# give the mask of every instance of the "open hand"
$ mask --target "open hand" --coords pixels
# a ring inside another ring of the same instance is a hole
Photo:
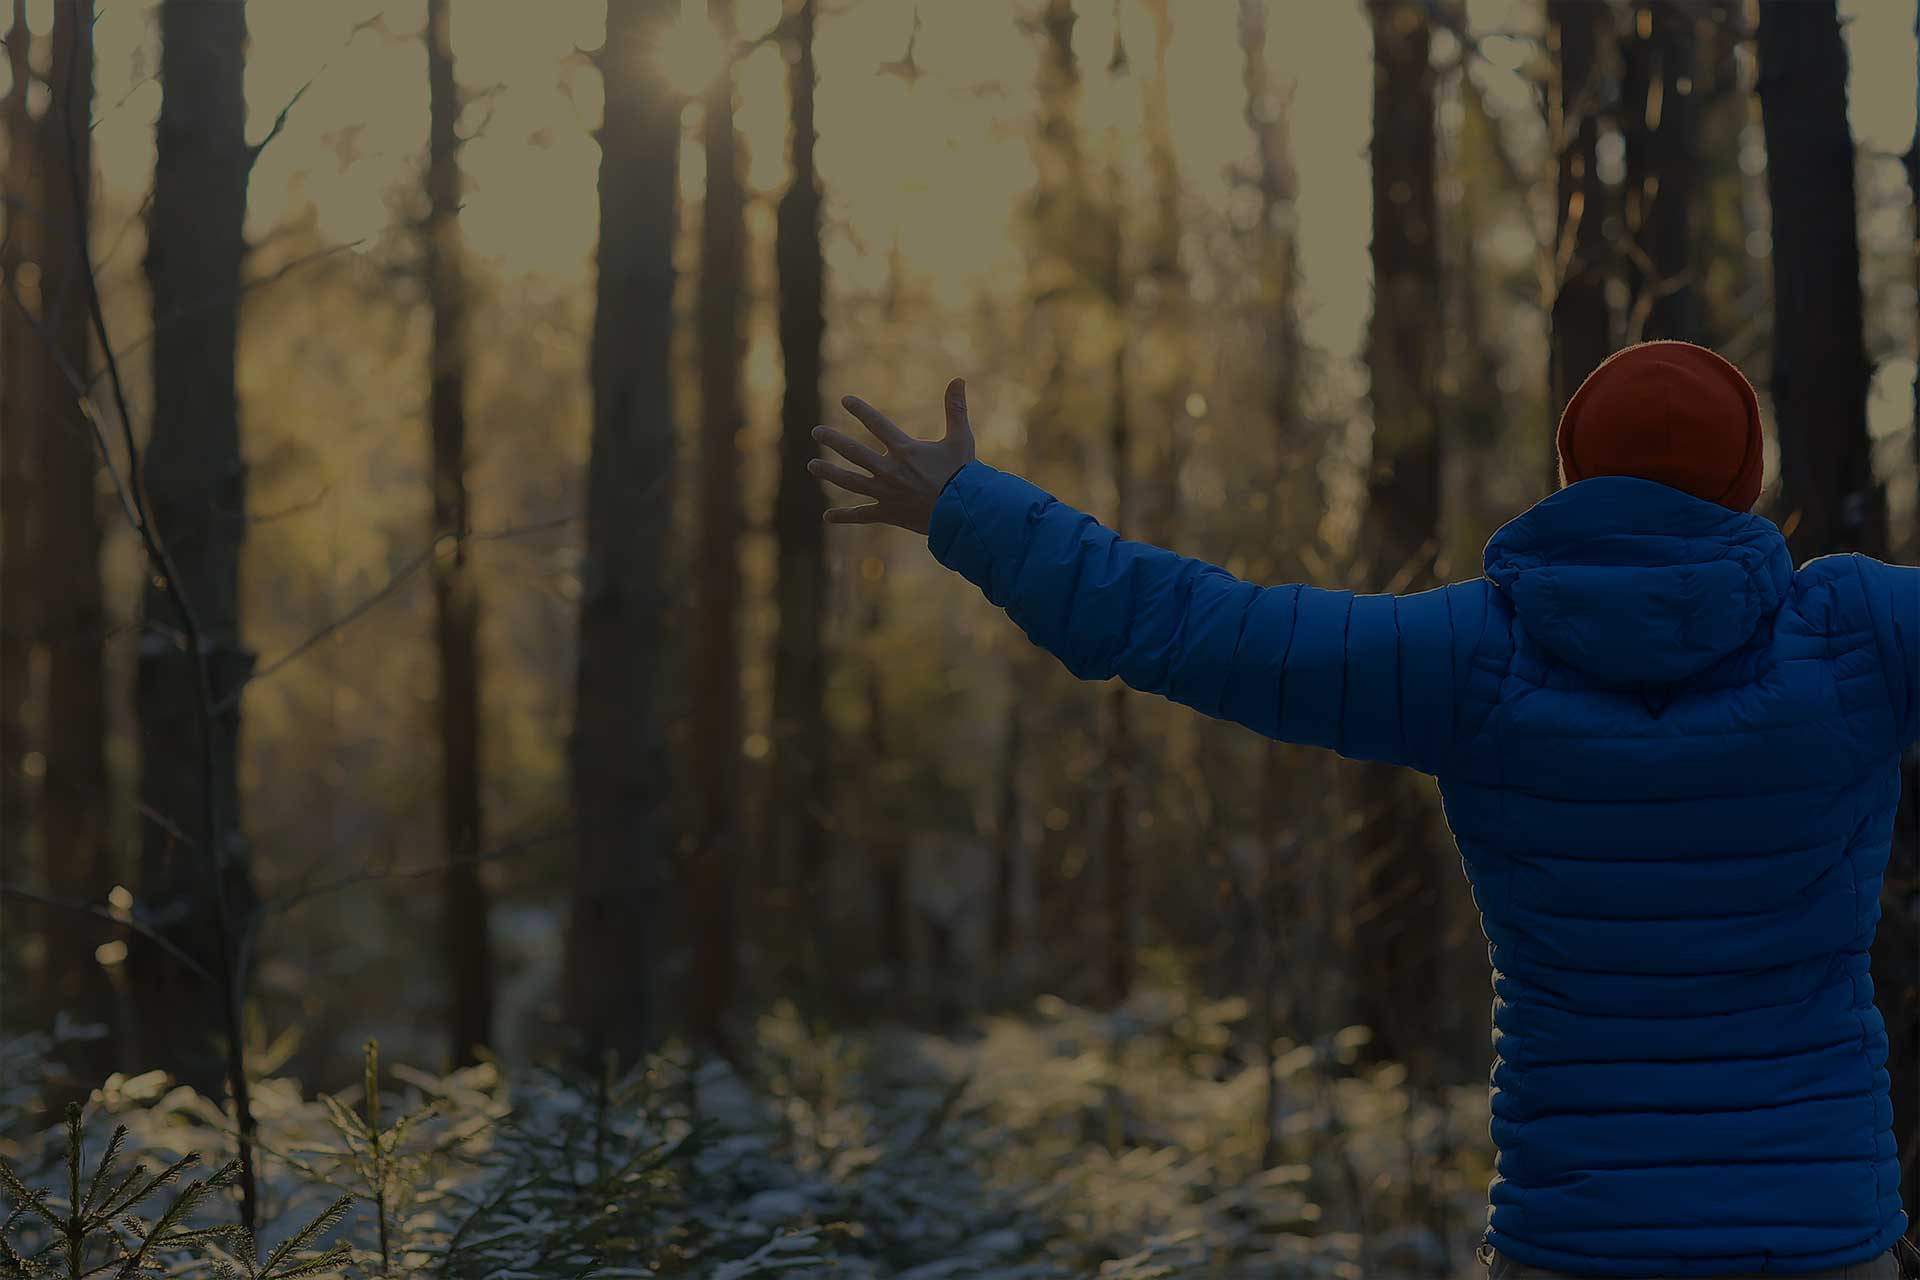
[[[862,471],[819,458],[808,462],[808,472],[854,493],[875,499],[871,504],[827,509],[823,518],[829,523],[885,523],[926,535],[935,505],[947,481],[977,454],[967,412],[964,381],[956,377],[948,385],[945,396],[946,436],[934,442],[911,438],[886,416],[858,397],[844,396],[841,403],[885,448],[881,453],[826,425],[816,426],[812,435]]]

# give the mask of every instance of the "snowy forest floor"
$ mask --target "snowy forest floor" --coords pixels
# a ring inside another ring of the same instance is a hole
[[[381,1107],[369,1124],[364,1089],[311,1099],[292,1080],[263,1080],[255,1096],[263,1144],[262,1245],[283,1240],[343,1191],[357,1198],[330,1238],[351,1243],[357,1275],[698,1275],[730,1280],[774,1272],[893,1280],[1196,1277],[1469,1277],[1485,1273],[1474,1259],[1490,1169],[1485,1086],[1422,1099],[1405,1088],[1400,1067],[1356,1065],[1362,1030],[1278,1049],[1280,1160],[1263,1169],[1265,1073],[1234,1033],[1247,1011],[1240,1000],[1204,1004],[1161,993],[1140,995],[1120,1013],[1097,1013],[1044,997],[1022,1016],[989,1018],[962,1036],[940,1036],[897,1028],[846,1035],[811,1033],[788,1008],[763,1017],[748,1072],[669,1051],[629,1080],[578,1088],[537,1073],[504,1078],[489,1065],[439,1078],[393,1066],[379,1069]],[[210,1102],[157,1076],[112,1078],[87,1107],[87,1160],[96,1159],[114,1123],[128,1125],[132,1148],[166,1158],[197,1149],[215,1163],[233,1148],[224,1118]],[[49,1046],[39,1037],[0,1048],[0,1121],[19,1121]],[[34,1188],[64,1183],[65,1143],[57,1127],[0,1149]]]

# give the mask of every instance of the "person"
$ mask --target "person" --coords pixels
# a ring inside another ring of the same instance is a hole
[[[1844,553],[1793,566],[1781,530],[1750,510],[1762,487],[1762,423],[1754,390],[1734,365],[1704,347],[1663,340],[1622,349],[1589,375],[1566,407],[1556,436],[1564,484],[1490,538],[1481,577],[1400,596],[1244,582],[1215,566],[1123,538],[1023,479],[978,460],[961,379],[947,387],[945,437],[919,441],[856,396],[842,401],[880,448],[823,425],[814,435],[851,465],[815,458],[811,473],[872,501],[826,511],[829,523],[888,523],[926,536],[933,558],[970,581],[1078,678],[1123,682],[1274,738],[1434,774],[1479,909],[1494,971],[1491,1135],[1499,1153],[1479,1259],[1502,1277],[1795,1275],[1874,1280],[1901,1275],[1894,1247],[1906,1228],[1889,1097],[1888,1038],[1868,971],[1905,752],[1920,734],[1920,570]]]

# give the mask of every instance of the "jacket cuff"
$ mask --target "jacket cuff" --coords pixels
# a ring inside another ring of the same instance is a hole
[[[991,562],[990,554],[974,528],[967,501],[986,480],[999,473],[993,467],[976,460],[967,463],[948,480],[937,501],[929,523],[928,546],[937,562],[962,575],[984,591]]]

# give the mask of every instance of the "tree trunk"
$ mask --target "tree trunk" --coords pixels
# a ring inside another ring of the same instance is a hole
[[[206,680],[185,638],[190,628],[152,565],[145,593],[136,690],[142,802],[159,819],[143,825],[141,894],[169,939],[213,973],[231,975],[217,994],[158,952],[129,967],[143,1021],[143,1065],[164,1069],[205,1093],[219,1097],[224,1065],[207,1033],[208,1010],[227,1000],[220,1023],[232,1027],[245,994],[245,938],[256,908],[236,792],[240,693],[254,662],[239,633],[239,556],[246,525],[245,484],[235,378],[243,226],[252,153],[245,140],[244,59],[247,35],[244,5],[165,0],[160,9],[162,92],[145,264],[151,294],[153,411],[142,476],[152,524],[177,571],[179,592],[194,615]]]
[[[1438,400],[1440,285],[1436,198],[1435,80],[1430,61],[1431,28],[1422,7],[1378,1],[1372,5],[1375,51],[1373,167],[1375,301],[1368,347],[1375,440],[1361,537],[1379,589],[1402,594],[1432,585],[1438,546],[1441,492]],[[1410,1079],[1419,1084],[1431,1078],[1444,993],[1436,980],[1442,933],[1442,859],[1425,791],[1396,768],[1366,764],[1355,771],[1361,815],[1355,871],[1356,930],[1366,937],[1355,949],[1356,987],[1363,1016],[1376,1032],[1375,1049],[1408,1065]]]
[[[1099,421],[1107,406],[1097,401],[1106,373],[1081,346],[1103,321],[1092,314],[1107,304],[1098,287],[1107,259],[1104,237],[1093,232],[1107,216],[1089,187],[1079,116],[1082,81],[1072,37],[1078,18],[1073,0],[1050,0],[1023,28],[1039,38],[1035,91],[1039,107],[1030,146],[1037,174],[1025,219],[1027,233],[1026,290],[1039,389],[1025,429],[1021,472],[1044,487],[1075,483],[1094,473],[1087,423]],[[1103,910],[1086,911],[1086,889],[1078,878],[1093,813],[1101,799],[1097,788],[1076,777],[1062,784],[1059,761],[1068,750],[1090,755],[1097,741],[1101,692],[1059,685],[1050,659],[1017,637],[1007,637],[1012,691],[1020,701],[1021,786],[1030,813],[1041,817],[1033,854],[1033,939],[1039,951],[1033,970],[1047,981],[1057,955],[1084,977],[1086,997],[1100,999],[1106,986],[1101,968],[1083,964],[1088,947],[1099,947]]]
[[[1084,209],[1077,111],[1080,81],[1071,35],[1077,19],[1072,0],[1048,0],[1038,17],[1018,19],[1023,30],[1040,38],[1035,90],[1039,106],[1029,143],[1037,175],[1024,220],[1030,349],[1045,352],[1039,392],[1026,424],[1020,465],[1024,473],[1042,485],[1055,483],[1062,472],[1080,472],[1066,397],[1075,380],[1070,349],[1072,325],[1066,291],[1076,280]],[[1044,767],[1039,746],[1061,735],[1040,703],[1048,684],[1042,657],[1017,639],[1007,639],[1008,704],[998,766],[998,793],[991,929],[995,971],[1004,996],[1011,994],[1011,980],[1040,968],[1017,959],[1015,896],[1029,819],[1048,812],[1047,795],[1039,781]],[[1053,907],[1060,894],[1055,832],[1049,825],[1031,847],[1034,883],[1032,941],[1044,948],[1055,926]]]
[[[1872,369],[1865,346],[1855,192],[1854,151],[1847,114],[1848,58],[1834,3],[1762,1],[1758,34],[1759,80],[1773,226],[1774,337],[1771,393],[1780,452],[1781,486],[1777,509],[1796,561],[1843,550],[1886,556],[1888,536],[1884,491],[1874,477],[1866,408]],[[1920,968],[1914,947],[1920,936],[1910,902],[1917,854],[1911,842],[1894,850],[1883,888],[1882,915],[1872,955],[1875,997],[1890,1033],[1888,1061],[1901,1149],[1910,1156],[1920,1139],[1914,1082],[1920,1070]],[[1914,1164],[1906,1164],[1902,1187],[1913,1207]]]
[[[806,945],[814,959],[809,979],[820,995],[828,984],[823,971],[821,881],[828,853],[832,742],[825,711],[826,657],[824,639],[828,583],[824,524],[825,496],[819,482],[806,472],[806,462],[819,454],[810,432],[821,421],[825,283],[821,242],[822,194],[815,166],[815,1],[799,0],[792,15],[788,56],[790,93],[789,182],[777,208],[778,328],[785,374],[776,505],[778,631],[773,666],[771,833],[775,866],[782,877],[798,877]]]
[[[461,185],[457,123],[462,109],[451,44],[449,0],[428,0],[426,35],[431,115],[427,181],[429,208],[424,230],[425,269],[432,324],[430,410],[433,487],[430,532],[435,548],[432,570],[438,656],[443,848],[442,951],[449,1002],[449,1061],[456,1067],[475,1063],[477,1050],[492,1043],[493,972],[487,891],[478,862],[482,839],[480,674],[477,635],[480,606],[466,542],[471,526],[466,480],[465,409],[468,316],[458,215]]]
[[[10,866],[27,865],[37,799],[36,779],[28,770],[28,753],[34,748],[29,722],[32,650],[37,632],[38,562],[34,552],[40,445],[44,434],[34,376],[40,362],[38,337],[13,295],[32,303],[20,265],[42,260],[39,220],[21,211],[39,207],[33,124],[28,108],[30,30],[23,0],[15,0],[6,43],[12,83],[1,110],[8,147],[4,191],[5,238],[0,243],[0,278],[7,295],[0,299],[0,862]],[[42,909],[0,902],[9,926],[0,932],[16,941],[29,934],[46,935]],[[17,1016],[26,1010],[18,995],[26,985],[1,983],[17,993],[5,1011]],[[10,965],[17,957],[10,945],[3,956]]]
[[[1271,372],[1267,402],[1272,452],[1266,525],[1270,567],[1293,577],[1303,568],[1295,550],[1313,532],[1294,523],[1294,512],[1317,512],[1323,504],[1310,462],[1318,453],[1307,436],[1301,410],[1302,343],[1298,309],[1299,257],[1291,214],[1296,191],[1286,113],[1274,95],[1266,55],[1268,0],[1241,0],[1239,34],[1243,62],[1244,118],[1253,137],[1261,214],[1256,231],[1259,313]],[[1255,987],[1250,993],[1266,1086],[1262,1100],[1262,1168],[1274,1168],[1283,1162],[1281,1125],[1285,1090],[1276,1068],[1278,1039],[1286,1021],[1283,931],[1316,928],[1298,907],[1299,856],[1303,846],[1287,816],[1313,808],[1311,777],[1317,764],[1300,748],[1268,740],[1257,755],[1260,835],[1264,857],[1254,904]],[[1310,941],[1297,950],[1314,951]]]
[[[1894,1127],[1902,1162],[1901,1194],[1909,1222],[1909,1235],[1920,1239],[1920,914],[1912,906],[1920,896],[1920,744],[1909,750],[1902,767],[1902,793],[1882,900],[1879,955],[1874,958],[1879,984],[1902,986],[1900,965],[1905,965],[1905,999],[1895,998],[1883,1009],[1890,1035],[1889,1061]],[[1920,293],[1920,117],[1917,113],[1915,136],[1905,161],[1915,208],[1913,255],[1916,289]],[[1917,368],[1913,386],[1914,411],[1912,440],[1917,482],[1920,478],[1920,372]],[[1907,562],[1920,561],[1920,492],[1917,492]],[[1920,38],[1920,6],[1916,6],[1916,36]]]
[[[1181,506],[1181,482],[1189,445],[1187,398],[1195,366],[1190,282],[1181,257],[1183,191],[1172,127],[1168,59],[1174,34],[1169,0],[1149,0],[1147,6],[1154,30],[1153,71],[1144,83],[1144,139],[1152,181],[1154,217],[1145,247],[1143,268],[1154,286],[1152,314],[1143,318],[1146,342],[1162,354],[1153,367],[1160,372],[1145,389],[1154,431],[1148,443],[1148,488],[1141,506],[1142,538],[1159,546],[1171,546],[1178,535]]]
[[[1136,760],[1129,713],[1130,690],[1116,680],[1108,693],[1105,763],[1104,862],[1105,922],[1104,995],[1113,1006],[1123,1003],[1131,992],[1134,965],[1133,854],[1131,844]],[[1114,336],[1111,357],[1108,412],[1109,451],[1115,496],[1111,526],[1124,536],[1137,533],[1133,526],[1132,426],[1128,401],[1128,361],[1132,280],[1123,249],[1127,199],[1117,157],[1109,168],[1109,200],[1104,219],[1106,260],[1103,273]]]
[[[1749,126],[1752,105],[1751,69],[1739,55],[1747,37],[1717,21],[1702,33],[1696,95],[1699,164],[1694,179],[1694,250],[1704,341],[1736,364],[1757,366],[1770,318],[1768,265],[1753,253],[1752,238],[1764,198],[1765,175],[1745,173],[1740,163],[1743,135]]]
[[[1630,242],[1626,273],[1630,302],[1627,341],[1675,339],[1702,342],[1704,322],[1694,276],[1697,269],[1691,234],[1694,179],[1699,167],[1697,29],[1704,12],[1698,0],[1636,0],[1633,10],[1634,29],[1625,49],[1626,78],[1622,93],[1626,170],[1625,216]]]
[[[663,698],[670,615],[665,572],[672,519],[676,452],[670,352],[674,284],[680,103],[656,77],[625,73],[651,57],[679,10],[674,0],[608,0],[606,41],[599,57],[606,89],[599,180],[600,218],[596,304],[590,373],[593,406],[574,732],[569,746],[577,839],[564,977],[566,1015],[592,1053],[612,1052],[629,1061],[655,1044],[658,1033],[655,977],[661,877],[671,851],[671,791]]]
[[[1549,139],[1557,163],[1554,262],[1555,292],[1551,300],[1549,368],[1549,430],[1544,454],[1548,492],[1558,487],[1558,460],[1553,435],[1564,407],[1585,377],[1612,352],[1611,319],[1605,292],[1609,251],[1603,231],[1607,191],[1599,176],[1596,161],[1600,110],[1605,104],[1599,53],[1600,26],[1612,20],[1607,7],[1587,0],[1548,0],[1547,14],[1553,73],[1548,99]]]
[[[1759,91],[1768,158],[1767,183],[1773,214],[1774,341],[1771,391],[1780,453],[1779,518],[1797,561],[1829,552],[1855,550],[1878,556],[1887,553],[1885,495],[1873,475],[1866,407],[1872,368],[1865,349],[1852,141],[1846,110],[1847,54],[1833,0],[1762,0],[1758,33]]]
[[[42,350],[34,378],[48,393],[40,407],[39,442],[42,476],[37,506],[36,573],[41,595],[38,618],[48,657],[42,788],[44,882],[53,896],[102,905],[118,874],[109,847],[109,788],[106,774],[105,617],[101,571],[102,528],[97,485],[98,457],[91,429],[70,389]],[[90,365],[91,335],[82,240],[89,230],[91,198],[92,0],[72,0],[55,8],[49,108],[40,125],[41,207],[46,221],[40,283],[42,324],[63,365],[84,379]],[[48,934],[47,973],[53,1006],[89,1020],[105,1014],[111,996],[93,952],[103,933],[69,918]]]
[[[902,824],[888,788],[868,796],[867,845],[874,903],[878,961],[887,977],[887,995],[895,1000],[904,988],[911,964],[909,933],[911,910]],[[884,668],[877,660],[864,663],[867,711],[866,748],[870,761],[891,759]],[[867,597],[865,635],[879,636],[886,622],[888,585],[885,561],[875,554],[863,561],[861,575]],[[896,1007],[889,1013],[907,1012]]]
[[[991,884],[990,929],[990,952],[996,999],[1005,1000],[1010,996],[1015,969],[1015,889],[1023,843],[1024,821],[1022,774],[1025,756],[1024,731],[1024,692],[1017,684],[1008,697],[1001,743],[1001,756],[997,766],[994,853]],[[1017,679],[1023,669],[1015,665],[1009,672]]]
[[[725,1044],[724,1023],[733,1003],[737,964],[736,889],[739,883],[738,829],[741,721],[739,605],[741,516],[740,435],[745,425],[741,369],[745,239],[744,198],[734,118],[734,77],[730,58],[706,96],[704,132],[706,183],[701,226],[698,335],[701,400],[698,496],[698,572],[693,575],[694,615],[692,777],[699,798],[689,867],[694,958],[688,1015],[691,1038],[704,1049]],[[736,34],[732,0],[708,0],[707,13],[729,51]]]

